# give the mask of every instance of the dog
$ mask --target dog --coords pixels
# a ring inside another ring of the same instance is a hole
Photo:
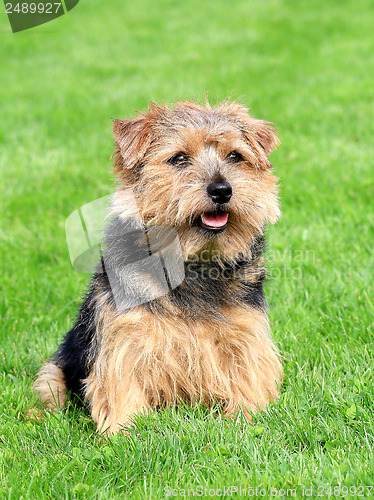
[[[267,403],[278,398],[283,375],[279,353],[271,337],[263,289],[264,275],[264,234],[267,224],[276,222],[280,216],[277,181],[268,157],[279,142],[272,124],[249,116],[247,108],[236,102],[225,102],[215,107],[182,101],[173,107],[152,104],[147,112],[132,119],[114,121],[114,165],[119,184],[112,198],[110,212],[111,220],[100,272],[95,272],[74,326],[68,333],[54,356],[40,370],[35,384],[41,403],[53,409],[66,406],[73,397],[88,406],[99,431],[112,435],[131,425],[137,413],[183,402],[221,408],[225,416],[232,417],[242,411],[250,422],[253,411],[264,409]],[[165,239],[177,242],[184,275],[179,285],[153,293],[161,282],[146,268],[131,281],[141,282],[147,291],[151,282],[151,297],[120,308],[113,286],[120,293],[122,280],[110,280],[108,267],[114,277],[126,274],[129,244],[141,253],[149,248],[142,238],[151,228],[159,228],[157,241],[161,247]],[[133,193],[137,212],[128,201],[128,189]],[[164,230],[172,232],[176,238],[163,234]]]

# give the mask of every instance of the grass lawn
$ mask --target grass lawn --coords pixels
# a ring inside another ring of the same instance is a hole
[[[170,492],[180,497],[186,488],[219,488],[237,486],[269,495],[302,498],[311,493],[312,498],[369,497],[367,486],[374,486],[373,360],[374,116],[374,6],[371,0],[305,0],[167,1],[88,0],[53,22],[13,35],[3,9],[0,16],[0,95],[1,109],[0,132],[0,316],[0,498],[18,499],[61,498],[162,498]],[[228,425],[200,408],[163,411],[140,419],[128,437],[118,436],[107,442],[99,440],[88,414],[74,410],[47,416],[42,422],[27,420],[26,413],[35,400],[30,387],[39,367],[53,352],[72,322],[89,277],[71,269],[63,230],[66,217],[78,207],[113,191],[110,156],[113,149],[111,118],[130,117],[136,109],[145,110],[150,100],[161,102],[194,98],[202,101],[207,93],[213,103],[230,95],[251,107],[255,116],[275,122],[283,144],[271,157],[281,181],[283,219],[269,230],[269,276],[267,293],[274,336],[284,357],[285,381],[279,402],[255,417],[253,425]]]

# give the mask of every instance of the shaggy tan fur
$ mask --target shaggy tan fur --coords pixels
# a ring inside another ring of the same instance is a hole
[[[104,310],[100,321],[100,353],[86,382],[86,396],[91,408],[93,418],[100,429],[109,433],[117,433],[121,426],[130,424],[134,413],[177,402],[181,399],[192,403],[203,402],[208,405],[221,402],[226,413],[237,412],[241,405],[249,418],[249,411],[264,407],[268,401],[277,398],[282,371],[277,352],[269,336],[268,321],[265,315],[251,308],[238,308],[220,311],[220,319],[209,318],[196,322],[191,322],[168,315],[155,316],[140,307],[123,316],[118,316],[115,311]]]
[[[66,406],[67,402],[66,386],[63,371],[51,361],[45,364],[40,370],[38,374],[38,377],[34,385],[34,390],[39,393],[41,401],[48,407],[53,410]]]

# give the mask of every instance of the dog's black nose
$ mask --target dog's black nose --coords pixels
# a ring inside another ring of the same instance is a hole
[[[212,183],[208,185],[207,190],[208,194],[215,203],[219,204],[223,204],[229,202],[231,198],[232,194],[232,188],[230,184],[226,182],[222,182],[218,183]]]

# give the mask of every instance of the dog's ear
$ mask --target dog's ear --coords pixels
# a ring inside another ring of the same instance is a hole
[[[250,145],[257,157],[259,162],[259,167],[264,170],[272,167],[268,157],[273,150],[281,143],[277,136],[275,128],[269,122],[253,118],[248,115],[245,121],[245,127],[243,127],[242,131],[246,140]]]
[[[254,135],[255,139],[264,151],[267,157],[280,143],[280,139],[277,137],[276,130],[270,122],[249,117],[249,123]]]
[[[135,118],[127,120],[114,120],[113,132],[116,148],[112,156],[115,158],[114,162],[115,172],[118,173],[129,169],[133,169],[140,164],[146,153],[152,139],[151,134],[151,124],[146,115],[140,115]]]
[[[265,170],[272,167],[271,163],[269,162],[268,157],[270,154],[280,143],[275,130],[271,123],[254,118],[248,114],[248,108],[234,101],[230,102],[227,102],[218,107],[218,111],[228,114],[237,124],[240,128],[244,138],[255,154],[258,160],[258,168]]]

